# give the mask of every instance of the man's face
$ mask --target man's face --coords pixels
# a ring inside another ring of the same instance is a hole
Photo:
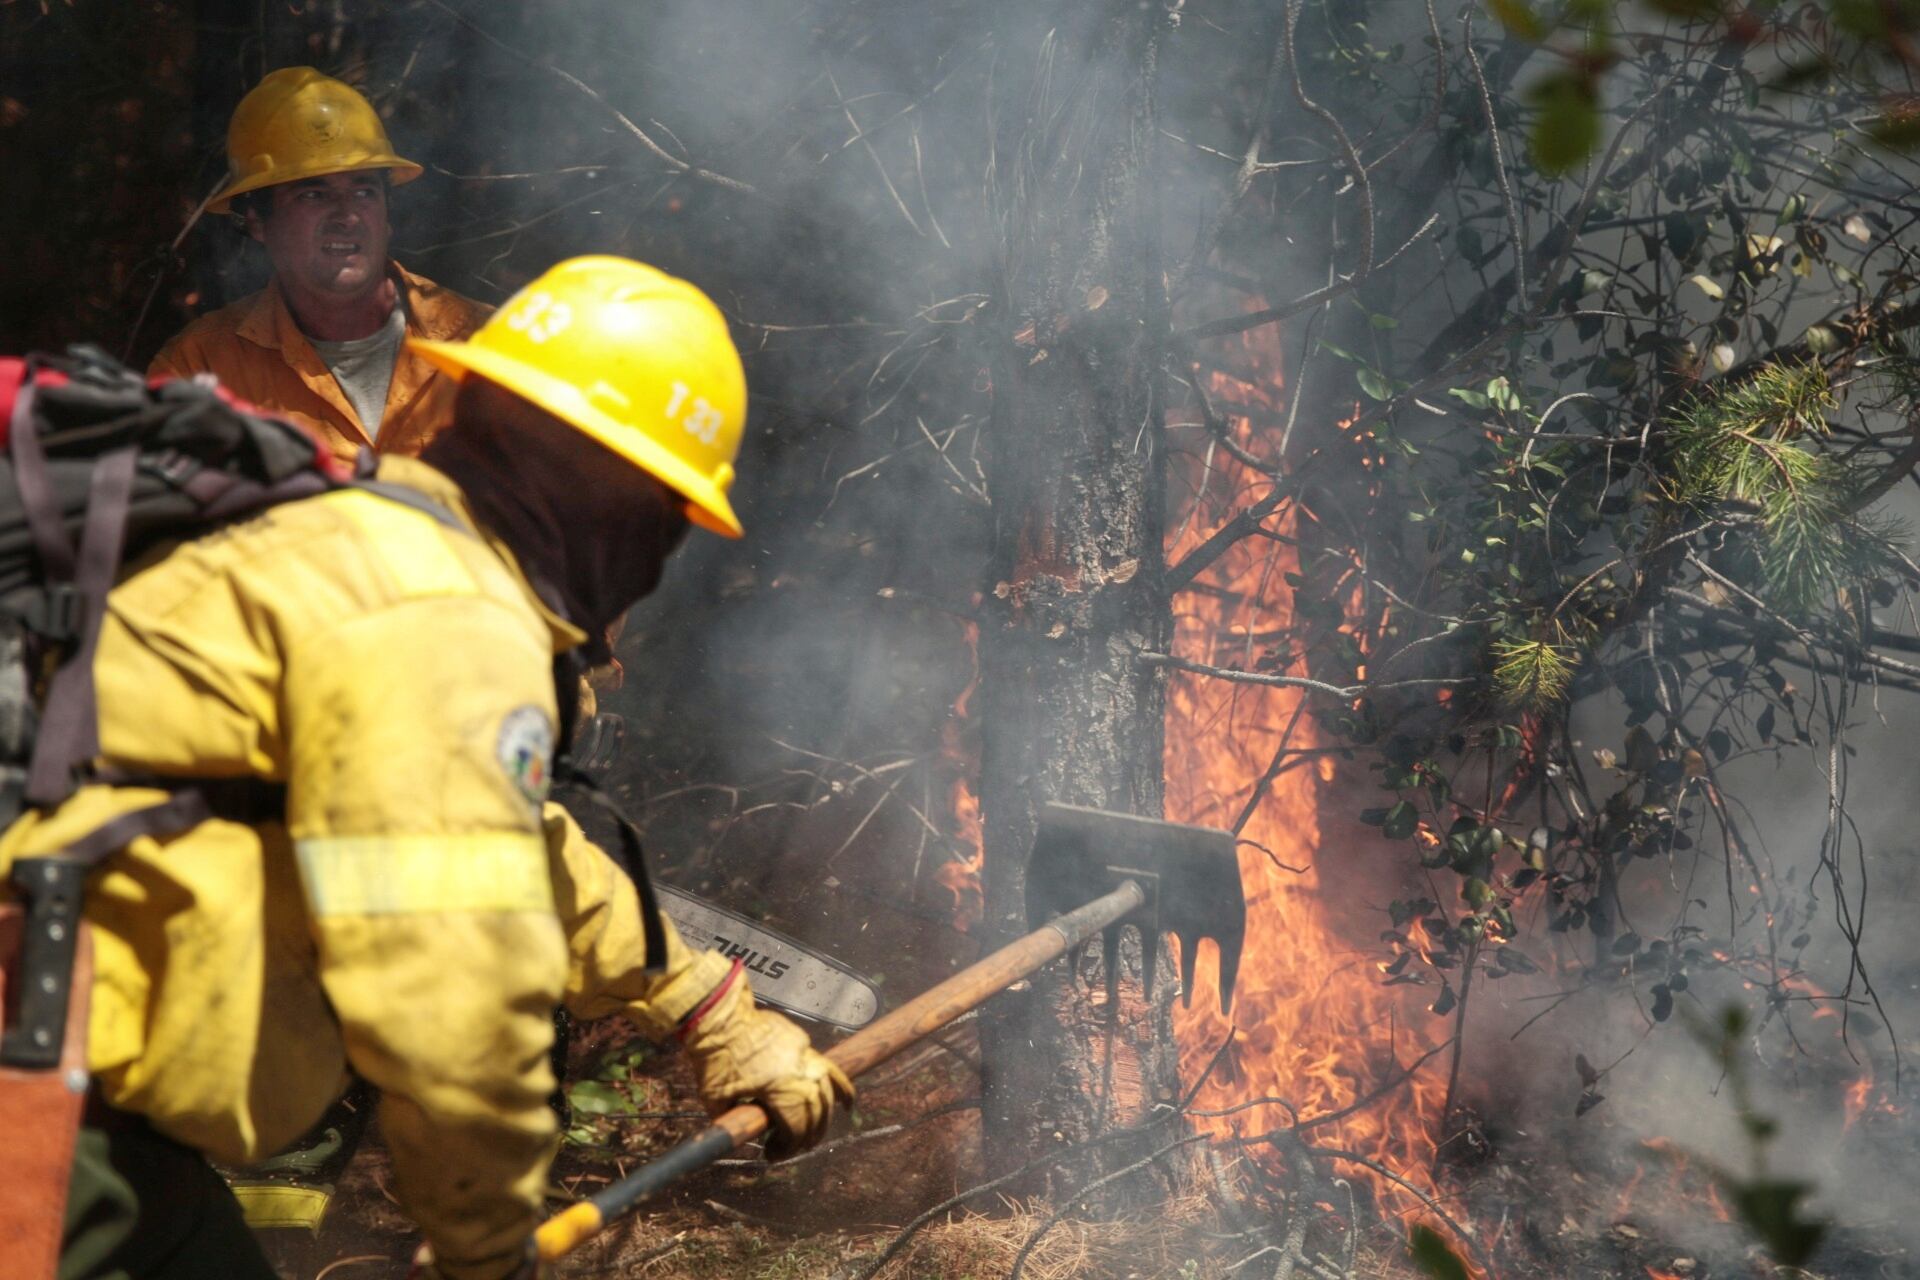
[[[247,232],[264,246],[282,284],[300,293],[346,300],[363,296],[383,283],[390,237],[385,173],[376,170],[332,174],[267,188],[271,212],[264,218],[254,211],[247,215]]]

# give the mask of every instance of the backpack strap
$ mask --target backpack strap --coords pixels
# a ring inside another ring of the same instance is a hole
[[[428,515],[444,526],[471,537],[473,532],[451,511],[424,493],[405,485],[389,482],[357,478],[350,482],[350,487],[371,493]]]
[[[590,804],[613,822],[618,832],[621,846],[613,858],[631,880],[637,892],[641,912],[645,950],[644,973],[665,972],[667,944],[661,910],[646,867],[640,831],[615,801],[588,775],[571,766],[563,759],[555,763],[554,787]],[[573,811],[577,801],[569,800],[562,804]]]
[[[0,1034],[0,1066],[47,1070],[59,1065],[73,977],[86,877],[101,862],[140,836],[166,837],[196,826],[212,813],[205,794],[191,787],[173,793],[167,800],[119,815],[51,856],[16,859],[10,869],[9,883],[24,913],[19,965],[9,965],[9,985],[18,984],[18,1022]]]
[[[49,475],[43,446],[34,425],[33,406],[37,391],[33,381],[33,367],[29,365],[27,378],[15,396],[9,430],[8,445],[29,529],[48,580],[70,581],[75,569],[74,549],[67,535]]]
[[[446,527],[471,536],[471,531],[448,509],[424,493],[403,484],[376,479],[380,457],[374,450],[363,446],[357,453],[348,485],[380,496],[428,515]]]
[[[638,828],[591,774],[580,768],[573,755],[579,723],[579,686],[584,672],[576,650],[556,656],[553,667],[560,724],[558,738],[561,745],[553,762],[552,775],[555,794],[566,792],[573,798],[559,802],[580,818],[579,802],[583,801],[615,825],[620,843],[619,851],[609,851],[636,888],[640,904],[646,957],[642,968],[649,973],[664,972],[666,957],[665,925],[645,862],[642,838]]]
[[[87,877],[109,858],[139,838],[167,839],[185,832],[214,817],[254,824],[284,815],[285,787],[249,778],[186,780],[127,773],[108,773],[101,780],[119,784],[162,788],[170,791],[167,799],[119,814],[51,855],[17,859],[10,868],[9,884],[24,916],[18,967],[6,963],[9,1003],[17,983],[17,1022],[0,1034],[0,1067],[49,1069],[60,1064],[61,1029],[66,1025]]]
[[[77,563],[63,527],[44,468],[44,456],[31,417],[20,411],[33,397],[29,388],[17,403],[10,438],[22,500],[41,556],[49,594],[49,634],[58,639],[77,639],[78,645],[52,676],[27,778],[25,797],[28,804],[53,806],[73,791],[76,770],[99,752],[97,702],[93,668],[108,592],[119,569],[138,456],[132,445],[103,456],[92,473]]]

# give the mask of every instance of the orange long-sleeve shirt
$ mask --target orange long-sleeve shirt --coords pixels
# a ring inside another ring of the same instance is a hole
[[[261,409],[293,419],[322,437],[340,460],[350,463],[362,447],[374,447],[378,452],[414,456],[451,421],[456,390],[453,380],[404,348],[397,359],[377,437],[361,421],[334,376],[295,321],[276,282],[259,292],[195,320],[165,345],[149,367],[152,375],[183,377],[209,371],[237,395]],[[408,337],[443,341],[464,340],[493,310],[393,264],[389,271],[404,293]]]

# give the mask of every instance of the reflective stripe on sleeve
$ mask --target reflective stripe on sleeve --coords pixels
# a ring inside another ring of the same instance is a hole
[[[317,916],[382,915],[447,912],[553,912],[555,905],[545,847],[541,837],[523,832],[463,833],[308,838],[294,844],[310,909]]]

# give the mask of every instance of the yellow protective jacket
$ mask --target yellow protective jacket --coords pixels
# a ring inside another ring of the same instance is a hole
[[[549,1108],[551,1009],[562,1000],[582,1018],[622,1012],[655,1035],[671,1030],[727,972],[718,953],[691,954],[670,930],[666,975],[647,975],[638,899],[627,877],[542,795],[555,714],[551,658],[583,637],[537,599],[507,550],[476,530],[458,488],[421,462],[387,458],[379,477],[421,490],[459,517],[462,529],[369,491],[347,490],[289,504],[164,552],[135,567],[112,592],[96,661],[103,764],[133,774],[256,778],[285,784],[285,821],[252,826],[217,818],[171,840],[138,839],[92,875],[84,908],[95,937],[90,1059],[103,1099],[218,1159],[244,1163],[275,1152],[313,1122],[344,1087],[348,1064],[382,1090],[380,1120],[393,1154],[396,1193],[452,1277],[492,1278],[510,1271],[535,1217],[556,1132]],[[89,785],[52,813],[27,815],[0,836],[0,874],[18,857],[51,853],[113,816],[160,798],[151,787]]]
[[[163,347],[149,367],[150,375],[182,377],[210,371],[238,396],[265,411],[292,418],[326,441],[337,458],[350,463],[363,446],[412,457],[451,422],[456,386],[452,379],[404,347],[397,359],[377,440],[361,421],[334,376],[295,321],[275,280],[261,291],[193,321]],[[467,339],[493,310],[390,263],[389,272],[404,295],[407,337],[443,341]]]

